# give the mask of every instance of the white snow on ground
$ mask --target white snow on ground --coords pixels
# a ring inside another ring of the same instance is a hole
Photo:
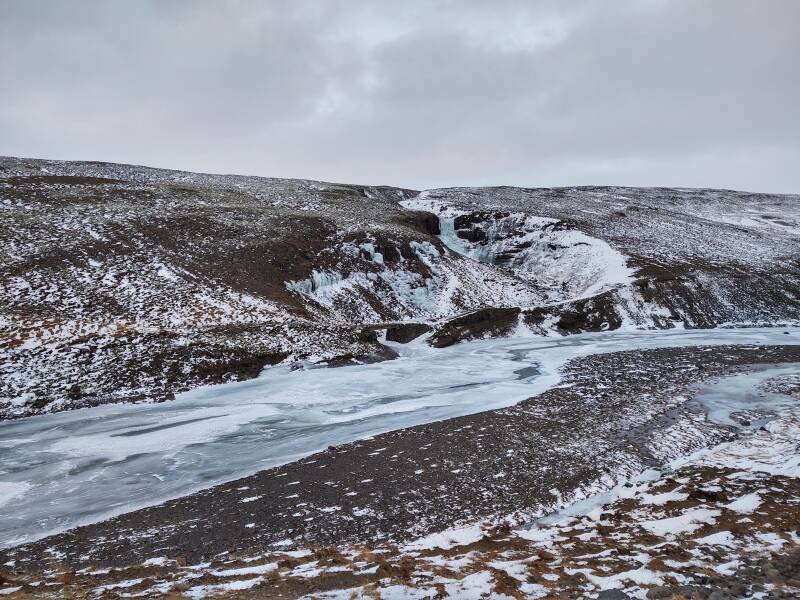
[[[642,527],[655,534],[664,537],[686,533],[690,533],[702,527],[703,524],[708,524],[713,523],[716,519],[721,514],[719,510],[700,509],[694,509],[675,517],[646,521],[642,523]]]
[[[588,569],[571,569],[566,572],[571,574],[580,573],[584,573],[588,579],[602,590],[611,589],[617,589],[626,585],[626,583],[631,582],[639,586],[656,585],[661,585],[664,581],[663,576],[649,569],[643,568],[638,568],[625,571],[607,577],[595,575]]]
[[[800,235],[800,210],[795,202],[795,207],[779,206],[769,199],[763,199],[758,205],[741,207],[738,211],[731,211],[722,200],[718,198],[717,202],[705,202],[694,207],[694,211],[698,216],[711,221],[743,227],[765,230],[768,234],[772,232],[794,235]]]
[[[685,500],[688,496],[686,493],[672,491],[654,495],[644,495],[642,498],[642,503],[650,505],[663,505],[668,502]]]
[[[20,590],[22,586],[14,586],[12,587],[7,587],[0,589],[0,595],[9,595]]]
[[[741,497],[725,505],[725,508],[735,511],[739,513],[748,514],[753,512],[758,508],[762,501],[761,496],[757,493],[753,493]]]
[[[484,534],[482,528],[476,524],[470,527],[451,529],[434,533],[410,543],[404,546],[404,549],[410,551],[438,548],[446,550],[456,546],[465,545],[476,542],[482,538]]]
[[[248,575],[261,575],[275,570],[279,567],[277,563],[265,563],[249,567],[215,570],[210,571],[211,574],[221,577],[230,577]]]
[[[263,578],[259,577],[253,579],[243,580],[238,580],[228,583],[213,585],[204,585],[192,587],[184,593],[191,598],[196,599],[204,598],[210,595],[219,595],[231,591],[238,591],[250,589],[263,582]]]
[[[156,557],[147,560],[141,565],[147,567],[152,566],[165,566],[175,561],[169,559],[165,557]]]
[[[434,198],[430,190],[426,190],[417,195],[412,198],[400,201],[400,205],[409,210],[429,211],[442,217],[451,218],[465,213],[465,211],[457,209],[448,201]]]
[[[728,531],[721,531],[696,539],[697,543],[713,546],[728,546],[733,547],[736,545],[734,536]]]

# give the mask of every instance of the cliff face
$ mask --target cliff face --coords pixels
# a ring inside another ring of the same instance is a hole
[[[800,204],[798,196],[778,196],[719,190],[601,188],[542,189],[491,188],[430,190],[402,203],[409,208],[432,211],[442,216],[446,242],[462,254],[537,282],[543,289],[544,301],[533,307],[523,307],[520,320],[524,327],[540,333],[569,333],[630,327],[660,328],[791,323],[800,319]]]
[[[800,235],[798,198],[703,190],[578,189],[544,190],[501,189],[412,191],[402,189],[248,177],[203,175],[123,165],[0,158],[0,389],[0,415],[5,418],[115,401],[161,400],[194,386],[256,376],[265,366],[283,361],[327,361],[333,365],[392,357],[392,350],[379,343],[378,333],[389,323],[420,322],[434,328],[429,341],[440,346],[475,337],[523,332],[551,334],[621,327],[707,327],[729,322],[777,322],[800,319]]]

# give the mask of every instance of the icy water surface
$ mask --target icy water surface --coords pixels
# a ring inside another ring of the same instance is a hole
[[[800,344],[800,330],[768,329],[620,332],[553,338],[523,337],[466,343],[435,351],[421,343],[395,347],[402,357],[385,363],[330,369],[269,368],[256,380],[201,388],[179,395],[176,400],[162,404],[112,405],[33,417],[0,424],[0,546],[13,545],[173,498],[302,457],[326,447],[394,429],[512,405],[558,383],[557,369],[573,357],[624,350],[716,344]]]
[[[776,377],[800,373],[800,363],[789,363],[759,368],[755,370],[719,378],[702,384],[692,401],[704,408],[709,421],[744,431],[753,431],[779,415],[782,410],[797,406],[797,401],[790,396],[777,393],[767,393],[760,387],[767,381]],[[531,530],[549,526],[567,517],[581,517],[622,497],[632,493],[629,483],[636,484],[658,480],[664,473],[681,466],[692,457],[704,455],[707,449],[676,459],[663,468],[647,469],[627,482],[574,503],[549,515],[539,518],[524,528]],[[749,421],[743,416],[756,413],[760,417]]]

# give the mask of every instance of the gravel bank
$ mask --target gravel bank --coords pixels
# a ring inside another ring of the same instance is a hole
[[[800,361],[800,348],[793,346],[736,346],[625,352],[586,357],[567,364],[561,386],[512,407],[393,432],[323,451],[311,457],[157,506],[6,551],[0,561],[23,571],[41,568],[54,559],[69,569],[131,565],[156,556],[178,556],[191,564],[227,551],[248,554],[295,547],[410,540],[447,528],[504,514],[521,523],[576,499],[609,487],[647,467],[731,437],[733,430],[708,423],[700,407],[690,400],[694,383],[760,365]]]

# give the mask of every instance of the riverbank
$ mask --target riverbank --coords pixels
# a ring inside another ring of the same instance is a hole
[[[198,564],[226,552],[244,556],[347,544],[402,544],[445,529],[499,519],[511,524],[527,522],[573,501],[611,487],[645,469],[732,437],[731,427],[708,422],[701,407],[690,400],[698,382],[763,365],[800,361],[800,348],[793,346],[717,346],[608,353],[576,359],[564,368],[560,385],[515,406],[400,430],[332,448],[311,457],[153,507],[7,551],[1,562],[27,579],[46,576],[42,570],[74,573],[87,568],[129,567],[164,556],[185,564]],[[88,585],[81,574],[68,585]]]
[[[280,367],[267,370],[258,379],[199,388],[162,404],[111,405],[33,417],[0,424],[0,484],[4,497],[0,499],[0,547],[15,546],[185,496],[360,439],[438,421],[511,406],[560,384],[562,367],[573,360],[596,354],[683,346],[792,344],[800,342],[800,331],[774,328],[750,329],[623,331],[555,337],[519,337],[471,342],[434,350],[425,343],[392,346],[401,354],[398,360],[339,369],[315,368],[296,370]],[[606,376],[602,385],[613,387],[616,378]]]

